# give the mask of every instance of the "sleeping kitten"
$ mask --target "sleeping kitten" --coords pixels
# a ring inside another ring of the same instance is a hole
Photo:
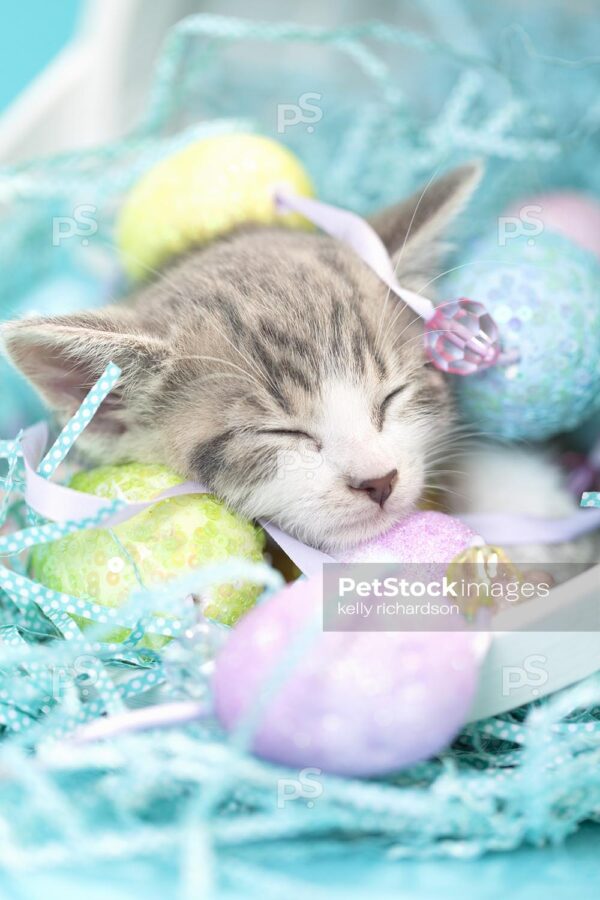
[[[347,246],[321,234],[255,226],[242,229],[176,262],[126,302],[101,311],[9,322],[3,329],[7,352],[62,421],[71,415],[111,359],[123,369],[121,382],[103,405],[80,443],[92,458],[103,463],[136,459],[166,463],[184,476],[201,481],[239,512],[251,518],[266,517],[311,545],[335,552],[382,532],[415,507],[427,483],[432,462],[454,419],[448,390],[440,373],[425,363],[421,324]],[[470,165],[455,169],[403,203],[381,212],[371,220],[393,257],[401,284],[430,294],[440,259],[440,236],[478,183],[479,167]]]

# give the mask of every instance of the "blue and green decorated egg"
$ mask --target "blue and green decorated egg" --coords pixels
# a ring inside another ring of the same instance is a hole
[[[574,429],[600,409],[600,263],[596,256],[556,233],[546,231],[534,238],[525,234],[509,239],[501,247],[497,236],[477,243],[457,270],[445,280],[443,297],[465,296],[483,303],[497,322],[504,350],[517,350],[521,356],[518,361],[506,366],[496,366],[480,373],[455,379],[456,394],[463,416],[488,436],[512,440],[544,440],[560,432]]]

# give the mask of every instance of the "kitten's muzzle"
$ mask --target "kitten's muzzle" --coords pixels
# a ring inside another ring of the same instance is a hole
[[[392,492],[397,481],[398,475],[398,469],[393,469],[385,475],[378,477],[367,479],[356,485],[350,485],[355,490],[360,491],[364,491],[372,501],[376,503],[382,508]]]

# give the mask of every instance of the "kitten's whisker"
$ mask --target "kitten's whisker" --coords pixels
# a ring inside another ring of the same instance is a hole
[[[474,452],[486,449],[489,445],[488,439],[482,439],[472,436],[466,435],[435,444],[430,444],[426,451],[427,458],[434,455],[438,457],[450,451],[457,452],[468,455]]]
[[[444,494],[450,494],[459,498],[463,500],[467,500],[467,495],[462,492],[449,488],[446,484],[428,483],[424,484],[424,489],[428,489],[441,492]]]
[[[422,286],[417,293],[422,294],[431,284],[449,274],[460,269],[470,267],[484,263],[496,266],[499,265],[506,264],[499,260],[484,260],[478,259],[453,266],[437,274]]]
[[[240,372],[243,376],[257,387],[261,387],[260,382],[256,379],[246,370],[230,361],[215,357],[198,354],[180,354],[173,358],[180,360],[194,360],[212,362],[218,363],[229,366]],[[224,373],[216,373],[219,374],[226,374]]]
[[[255,388],[255,382],[250,378],[245,378],[235,373],[216,373],[212,374],[208,374],[199,379],[199,383],[202,384],[212,380],[212,381],[229,378],[230,379],[236,379],[240,382],[245,382],[253,388]]]
[[[424,457],[425,462],[433,464],[442,461],[464,456],[468,449],[468,448],[458,444],[452,444],[439,449],[439,452],[425,452]]]
[[[447,444],[439,447],[435,447],[430,450],[426,449],[424,455],[424,461],[428,463],[432,463],[464,456],[469,453],[471,449],[471,445],[466,445],[456,442],[455,443]]]
[[[417,213],[424,198],[427,192],[437,177],[441,167],[441,165],[436,168],[427,182],[424,186],[420,194],[416,205],[413,211],[405,237],[401,248],[397,255],[397,261],[395,267],[395,274],[397,273],[398,267],[404,252],[414,224]]]
[[[238,348],[233,343],[222,330],[218,328],[214,319],[208,320],[207,320],[226,341],[231,347],[251,368],[258,376],[264,377],[274,390],[277,390],[277,386],[264,366],[258,366],[256,362],[252,360]],[[203,310],[202,311],[207,317],[208,313]]]
[[[394,275],[397,277],[399,269],[409,238],[411,234],[418,210],[424,197],[439,173],[441,166],[438,166],[422,189],[414,209],[401,247],[397,254],[394,269]],[[391,292],[390,287],[388,289],[377,333],[376,343],[378,341],[380,332],[381,324]],[[407,308],[407,304],[403,302],[402,310]]]
[[[471,444],[475,445],[475,440],[474,436],[466,434],[457,436],[457,437],[431,444],[428,452],[435,453],[439,453],[451,447],[459,446],[463,449],[467,449]],[[481,441],[480,444],[484,444],[486,442]]]
[[[477,437],[488,438],[493,437],[493,433],[479,429],[473,430],[473,424],[466,422],[464,423],[458,423],[452,426],[452,428],[444,439],[448,439],[451,440],[456,438],[473,437]]]
[[[398,319],[399,319],[406,308],[406,305],[402,306],[398,306],[398,308],[394,310],[391,322],[389,324],[389,330],[392,331]],[[400,334],[395,336],[395,341],[399,342],[408,329],[412,327],[415,323],[412,317],[406,324],[400,333]],[[422,333],[420,333],[418,338],[422,339]]]

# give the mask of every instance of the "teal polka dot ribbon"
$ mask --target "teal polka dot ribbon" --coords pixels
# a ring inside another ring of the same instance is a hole
[[[581,499],[581,507],[587,507],[600,508],[600,492],[594,491],[584,492]]]
[[[78,410],[65,426],[54,443],[41,462],[38,471],[44,478],[50,478],[64,459],[77,439],[89,424],[103,401],[116,385],[121,373],[120,368],[111,362],[99,380],[86,397]]]

